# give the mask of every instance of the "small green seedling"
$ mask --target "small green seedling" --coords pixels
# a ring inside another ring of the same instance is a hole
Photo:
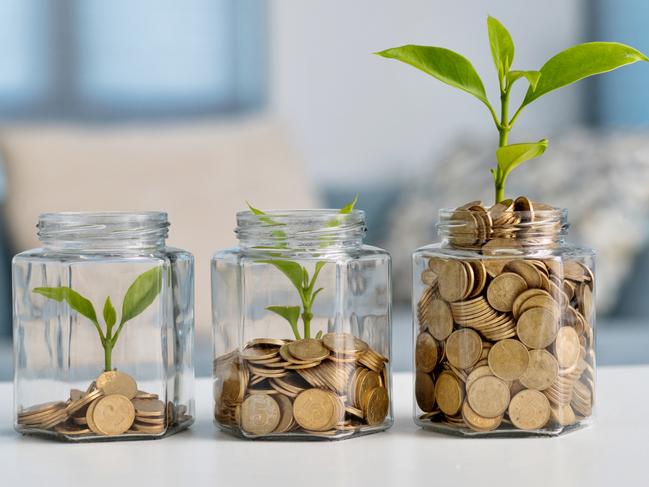
[[[105,325],[105,333],[99,323],[95,309],[91,301],[69,287],[41,287],[35,288],[31,291],[59,302],[66,301],[68,306],[91,321],[98,332],[101,344],[104,350],[104,368],[106,372],[112,370],[112,352],[118,340],[120,334],[125,324],[140,314],[153,303],[160,292],[162,284],[162,267],[156,267],[139,275],[128,289],[124,297],[122,308],[122,315],[117,329],[113,335],[113,329],[117,321],[117,312],[108,296],[106,299],[103,310],[103,317]]]
[[[503,201],[505,182],[510,172],[520,164],[543,154],[548,145],[548,139],[532,142],[508,144],[508,136],[523,108],[547,93],[593,75],[604,73],[638,61],[649,61],[645,55],[632,47],[623,44],[610,42],[592,42],[575,45],[551,57],[538,71],[511,70],[514,58],[514,45],[511,35],[499,21],[489,16],[487,22],[490,49],[497,72],[500,90],[500,116],[490,104],[480,77],[469,60],[457,53],[441,47],[410,45],[389,49],[376,53],[381,56],[398,60],[411,65],[447,84],[471,94],[483,103],[490,112],[499,134],[499,147],[496,152],[497,165],[491,171],[494,182],[496,203]],[[513,116],[509,118],[509,105],[511,90],[514,84],[524,78],[529,86],[523,100]]]

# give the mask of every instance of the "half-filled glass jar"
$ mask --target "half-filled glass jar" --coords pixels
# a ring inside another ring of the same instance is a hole
[[[595,263],[593,250],[565,243],[568,227],[567,212],[520,197],[486,208],[479,202],[472,202],[457,209],[440,211],[438,230],[443,242],[418,249],[414,254],[413,306],[415,335],[415,423],[427,429],[464,436],[518,436],[539,435],[554,436],[587,424],[592,417],[595,387],[595,314],[594,305]]]
[[[134,213],[53,213],[40,215],[37,231],[43,247],[17,254],[13,260],[13,292],[15,379],[15,429],[21,433],[42,435],[68,441],[151,439],[164,436],[188,427],[194,418],[194,371],[193,364],[194,318],[193,257],[189,252],[165,246],[169,225],[166,212],[138,212]]]
[[[391,314],[390,257],[384,250],[363,244],[365,229],[364,212],[356,210],[344,214],[334,210],[303,210],[299,211],[271,211],[263,214],[247,211],[237,213],[239,247],[217,252],[211,261],[214,338],[214,412],[216,425],[223,430],[245,438],[290,439],[341,439],[384,430],[392,425],[390,369]]]

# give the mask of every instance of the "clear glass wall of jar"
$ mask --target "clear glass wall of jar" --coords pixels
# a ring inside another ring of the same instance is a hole
[[[215,422],[221,429],[246,438],[301,439],[342,439],[387,429],[392,423],[389,362],[391,318],[390,258],[386,251],[362,244],[365,231],[364,212],[356,210],[346,215],[334,210],[304,210],[300,211],[273,211],[259,216],[248,211],[237,213],[240,247],[217,252],[211,262],[214,336],[214,376]]]
[[[193,257],[189,252],[164,246],[169,226],[166,213],[156,212],[132,213],[54,213],[41,215],[37,231],[43,247],[18,254],[13,258],[15,389],[15,429],[21,433],[44,435],[62,440],[79,441],[157,438],[186,428],[194,421],[194,374],[193,361],[194,319]]]
[[[463,436],[493,436],[557,435],[587,424],[592,416],[595,386],[594,251],[564,242],[568,227],[566,211],[538,204],[527,211],[515,211],[513,201],[508,200],[487,210],[474,203],[455,210],[441,210],[438,229],[443,242],[418,249],[413,256],[413,306],[415,335],[415,422],[424,428]]]

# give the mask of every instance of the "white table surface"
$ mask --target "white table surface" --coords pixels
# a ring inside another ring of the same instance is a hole
[[[396,425],[387,432],[339,442],[279,442],[239,440],[217,431],[211,421],[210,381],[205,378],[197,381],[197,421],[190,430],[162,440],[81,444],[65,444],[17,434],[12,429],[12,392],[10,383],[0,383],[0,486],[39,485],[50,487],[63,486],[211,486],[339,486],[492,486],[505,487],[608,486],[619,487],[649,485],[649,366],[603,367],[599,369],[597,420],[595,426],[555,438],[503,439],[464,439],[445,436],[421,430],[411,420],[411,375],[400,373],[395,376]]]

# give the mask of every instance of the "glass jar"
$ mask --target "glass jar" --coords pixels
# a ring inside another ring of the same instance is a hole
[[[413,306],[415,335],[415,422],[423,428],[463,436],[520,436],[537,435],[554,436],[587,424],[592,416],[595,386],[594,299],[594,251],[564,242],[568,227],[566,211],[521,199],[508,200],[486,209],[476,202],[451,210],[441,210],[438,229],[443,242],[418,249],[413,256]]]
[[[169,226],[166,212],[139,212],[134,213],[53,213],[40,215],[37,231],[43,247],[17,254],[13,260],[13,292],[15,377],[15,428],[19,433],[36,434],[71,441],[159,438],[186,428],[194,421],[194,383],[193,357],[194,325],[193,256],[188,252],[164,246]]]
[[[365,231],[364,212],[356,210],[344,215],[335,210],[303,210],[299,211],[274,211],[261,215],[246,211],[237,214],[240,247],[217,252],[211,261],[214,338],[214,378],[215,422],[222,430],[247,438],[300,439],[341,439],[384,430],[392,425],[389,363],[391,332],[390,256],[383,250],[362,244]]]

